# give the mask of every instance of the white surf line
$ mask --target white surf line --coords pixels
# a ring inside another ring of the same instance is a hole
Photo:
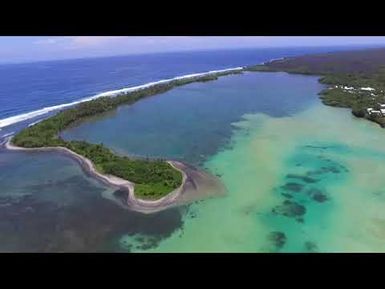
[[[40,119],[40,120],[33,122],[28,125],[28,127],[30,127],[44,120],[45,119]]]
[[[141,85],[115,90],[113,90],[97,94],[93,96],[82,99],[69,103],[52,106],[29,112],[6,118],[0,120],[0,129],[16,123],[20,122],[39,116],[46,114],[50,112],[69,107],[73,106],[77,104],[85,102],[102,97],[112,97],[131,92],[147,88],[158,84],[167,83],[176,80],[186,79],[218,73],[223,72],[243,70],[243,67],[234,67],[236,68],[231,68],[219,70],[214,70],[206,72],[190,74],[179,76],[172,78],[148,83]]]
[[[264,65],[265,64],[267,64],[274,61],[282,60],[286,57],[282,57],[278,58],[274,58],[267,61],[260,63]]]
[[[5,145],[11,135],[12,136],[14,133],[15,132],[11,132],[3,135],[0,135],[0,147],[3,147]]]
[[[14,134],[16,132],[11,132],[6,134],[5,134],[0,137],[5,138]]]

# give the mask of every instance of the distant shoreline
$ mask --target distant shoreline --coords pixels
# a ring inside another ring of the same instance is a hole
[[[378,124],[380,127],[385,128],[385,86],[384,82],[385,74],[385,48],[374,48],[368,49],[341,51],[325,53],[301,55],[271,60],[262,64],[245,67],[245,71],[268,72],[284,72],[292,74],[311,75],[319,77],[319,82],[328,86],[319,92],[320,98],[324,105],[343,108],[350,108],[353,115],[358,118],[363,118],[367,120]]]

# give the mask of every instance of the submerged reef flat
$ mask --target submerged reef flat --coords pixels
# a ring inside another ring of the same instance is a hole
[[[276,250],[278,250],[282,248],[285,244],[287,240],[286,234],[283,232],[277,231],[273,231],[268,235],[268,239],[272,244]]]
[[[272,212],[275,214],[281,215],[292,218],[302,217],[306,212],[306,208],[302,205],[294,201],[286,200],[282,203],[282,204],[277,206],[272,209]]]

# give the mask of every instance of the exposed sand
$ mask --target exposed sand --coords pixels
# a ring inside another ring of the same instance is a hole
[[[160,199],[154,200],[145,200],[136,197],[134,193],[135,184],[127,180],[111,175],[102,174],[97,171],[92,161],[64,147],[25,148],[16,146],[11,143],[12,138],[8,138],[4,145],[7,150],[30,151],[52,151],[61,153],[77,161],[81,166],[85,173],[93,177],[104,184],[114,188],[125,193],[123,200],[116,198],[116,201],[126,208],[143,213],[154,213],[172,207],[189,203],[212,196],[220,196],[225,194],[226,189],[219,179],[205,172],[197,170],[193,167],[178,161],[166,161],[173,167],[181,172],[183,177],[181,186]]]

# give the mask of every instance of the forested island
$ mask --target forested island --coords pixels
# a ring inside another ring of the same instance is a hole
[[[60,136],[60,132],[71,126],[79,123],[92,116],[116,109],[120,105],[132,104],[141,99],[157,94],[165,92],[175,87],[188,84],[194,82],[202,82],[215,80],[221,76],[241,73],[242,69],[237,68],[196,75],[194,75],[153,84],[139,89],[127,92],[121,93],[115,96],[107,96],[81,103],[71,108],[61,111],[55,115],[20,131],[11,140],[10,146],[16,146],[20,148],[50,148],[55,147],[67,149],[91,161],[98,172],[102,174],[115,176],[134,183],[135,187],[135,196],[147,200],[157,200],[162,198],[169,193],[174,191],[182,185],[183,181],[182,173],[168,162],[162,159],[134,158],[127,156],[121,156],[116,154],[102,144],[94,144],[83,141],[69,141],[65,140]]]
[[[320,82],[329,86],[320,93],[320,98],[325,105],[340,107],[351,108],[354,115],[358,117],[362,117],[375,122],[385,128],[385,48],[380,49],[370,49],[351,51],[336,52],[289,57],[272,61],[259,65],[247,66],[244,70],[251,71],[276,72],[281,71],[291,73],[313,75],[321,75]]]

